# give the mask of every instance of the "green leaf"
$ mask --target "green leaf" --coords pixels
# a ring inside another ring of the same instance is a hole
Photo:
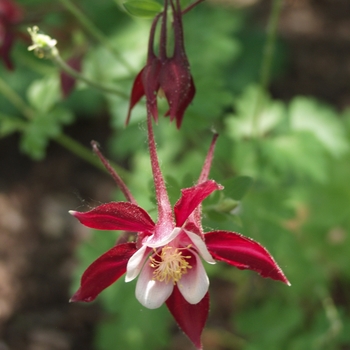
[[[224,193],[225,197],[228,197],[237,200],[241,200],[246,193],[248,191],[252,184],[253,180],[251,177],[245,176],[240,176],[232,178],[226,180],[221,183],[224,187]]]
[[[167,189],[170,201],[172,204],[173,206],[179,198],[181,194],[181,186],[177,179],[174,177],[170,175],[166,175],[165,177]]]
[[[206,214],[209,219],[215,222],[222,222],[227,220],[227,216],[223,213],[219,212],[215,210],[209,210],[205,212],[207,213]]]
[[[211,6],[198,6],[195,10],[188,13],[184,19],[186,22],[186,49],[187,55],[191,64],[191,71],[196,87],[196,94],[192,104],[188,108],[183,124],[182,131],[193,133],[193,130],[208,129],[214,125],[217,128],[214,116],[220,116],[222,112],[232,101],[232,92],[227,89],[227,67],[235,62],[240,53],[240,47],[236,37],[231,33],[241,27],[242,16],[234,11],[228,11],[219,7]]]
[[[338,115],[331,108],[312,99],[303,97],[297,97],[291,102],[289,107],[291,127],[297,131],[306,131],[314,135],[327,150],[334,156],[340,156],[349,150],[349,145],[346,139],[346,132],[342,124]]]
[[[285,108],[282,102],[278,101],[272,101],[270,97],[257,86],[249,86],[241,96],[236,101],[234,105],[236,112],[234,115],[226,120],[229,136],[235,139],[248,138],[252,137],[256,135],[263,136],[274,130],[283,119],[285,112]],[[260,111],[256,111],[256,105],[259,98]]]
[[[150,18],[154,17],[155,16],[160,12],[161,12],[163,8],[162,5],[157,2],[153,1],[152,1],[131,0],[124,3],[123,5],[127,11],[128,12],[132,15],[137,17]]]
[[[317,138],[313,135],[307,132],[300,132],[302,131],[289,134],[281,135],[274,138],[268,139],[262,144],[261,152],[270,165],[270,170],[273,169],[279,177],[291,174],[299,178],[303,178],[306,177],[311,178],[318,182],[322,182],[326,181],[328,175],[325,151]]]
[[[102,304],[109,313],[107,318],[98,324],[96,331],[95,344],[97,349],[115,349],[116,341],[118,344],[118,349],[139,350],[166,348],[169,343],[169,325],[171,321],[170,315],[164,305],[156,310],[151,310],[144,307],[135,299],[135,289],[136,281],[129,283],[125,283],[122,278],[105,290],[99,297]]]
[[[300,308],[294,307],[273,298],[274,297],[270,297],[261,305],[255,305],[249,309],[245,309],[237,318],[237,325],[240,332],[250,336],[250,344],[252,349],[262,349],[266,348],[273,349],[280,349],[284,347],[283,345],[287,343],[286,341],[293,337],[293,336],[303,320],[303,316]]]
[[[48,75],[41,79],[35,80],[29,87],[27,93],[28,100],[31,106],[35,108],[35,110],[45,113],[49,112],[53,107],[60,99],[60,89],[59,80],[57,74],[53,75]]]
[[[17,117],[3,114],[4,113],[0,113],[0,137],[4,137],[17,131],[22,130],[25,126],[25,122]]]
[[[29,155],[36,160],[40,160],[44,158],[45,154],[45,150],[50,138],[52,138],[59,135],[61,131],[61,125],[70,123],[73,119],[73,115],[70,111],[63,108],[57,108],[49,113],[40,113],[28,124],[23,133],[20,143],[20,147],[21,151]]]

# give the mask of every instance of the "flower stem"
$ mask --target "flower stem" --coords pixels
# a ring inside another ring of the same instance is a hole
[[[152,125],[152,116],[150,111],[148,109],[147,114],[148,138],[149,150],[150,154],[152,171],[153,175],[158,209],[158,222],[163,223],[166,227],[167,225],[171,226],[173,220],[172,215],[172,210],[171,206],[167,192],[164,179],[161,171],[158,158],[153,130]]]
[[[282,6],[282,0],[273,0],[271,12],[268,23],[267,34],[267,39],[265,44],[264,49],[260,73],[260,83],[259,81],[260,88],[258,91],[255,102],[252,121],[252,133],[253,137],[258,138],[259,136],[258,123],[259,115],[261,114],[262,102],[263,95],[268,86],[270,81],[271,69],[272,64],[275,45],[277,33],[278,23]]]
[[[80,80],[93,87],[99,90],[109,93],[111,93],[124,98],[129,99],[128,95],[121,91],[105,85],[99,83],[88,78],[87,78],[75,70],[73,69],[67,64],[62,59],[58,52],[57,53],[57,54],[51,56],[54,63],[61,69],[76,79]]]
[[[99,42],[104,46],[127,68],[130,73],[134,73],[132,68],[126,60],[122,56],[118,50],[113,47],[103,34],[85,14],[69,0],[59,0],[68,11],[77,18],[77,19],[86,30]]]

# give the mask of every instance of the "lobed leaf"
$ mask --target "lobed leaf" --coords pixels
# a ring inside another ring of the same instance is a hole
[[[132,15],[137,17],[148,18],[152,18],[162,11],[163,7],[158,2],[146,0],[148,1],[142,0],[132,0],[124,3],[123,4],[123,5],[127,11],[128,12]]]

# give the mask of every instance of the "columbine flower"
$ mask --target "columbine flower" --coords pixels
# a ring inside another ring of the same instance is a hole
[[[193,99],[195,94],[195,88],[184,46],[182,18],[182,13],[179,0],[176,0],[176,7],[173,0],[165,0],[164,9],[163,13],[156,16],[152,24],[149,41],[147,61],[146,65],[137,76],[134,82],[131,95],[129,109],[126,124],[128,123],[131,115],[131,110],[144,95],[146,96],[148,110],[156,121],[158,120],[157,95],[165,96],[169,105],[169,109],[165,115],[170,117],[171,121],[176,119],[177,128],[180,128],[185,111]],[[166,52],[167,44],[167,14],[169,3],[173,14],[174,44],[174,49],[172,57],[168,57]],[[156,27],[160,17],[162,17],[159,50],[159,57],[154,53],[154,40]]]
[[[118,184],[129,202],[114,202],[101,205],[88,212],[71,212],[80,222],[88,227],[105,230],[124,230],[138,233],[136,242],[119,243],[91,264],[83,274],[80,287],[70,301],[92,301],[102,291],[126,273],[126,282],[130,281],[138,277],[136,288],[136,297],[143,306],[153,309],[165,303],[180,327],[198,349],[202,349],[200,337],[208,316],[209,304],[209,297],[208,293],[209,281],[203,266],[202,259],[210,263],[215,263],[215,260],[223,261],[240,269],[251,269],[266,277],[281,281],[289,285],[288,281],[268,251],[258,243],[235,232],[219,231],[204,233],[201,224],[201,202],[216,190],[220,190],[224,188],[212,180],[208,180],[216,139],[214,137],[197,184],[190,188],[183,189],[181,197],[172,210],[157,157],[150,114],[148,117],[149,146],[158,207],[158,219],[156,224],[144,209],[138,206],[125,185],[117,174],[112,173]]]
[[[22,19],[23,16],[21,8],[13,1],[9,0],[0,0],[0,57],[4,62],[7,68],[12,70],[13,66],[12,62],[10,58],[10,53],[14,42],[18,34],[16,31],[16,27]]]

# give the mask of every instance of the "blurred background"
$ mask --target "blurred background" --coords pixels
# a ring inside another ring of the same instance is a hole
[[[199,175],[214,129],[220,133],[210,177],[229,189],[213,196],[204,203],[204,226],[206,230],[219,229],[239,232],[260,242],[270,251],[290,281],[291,287],[220,263],[206,267],[210,278],[211,309],[203,337],[204,349],[209,350],[346,350],[350,348],[350,2],[346,0],[211,0],[202,3],[184,16],[185,44],[197,90],[195,98],[185,115],[181,130],[162,116],[155,130],[161,162],[172,203],[179,198],[180,188],[191,186]],[[68,210],[86,210],[104,202],[123,199],[112,179],[102,170],[90,149],[90,140],[98,141],[104,154],[113,161],[139,203],[156,218],[152,179],[147,148],[144,101],[134,108],[129,126],[124,126],[132,83],[145,61],[151,19],[140,13],[128,14],[120,0],[62,0],[0,0],[0,350],[32,350],[193,349],[164,306],[156,310],[146,310],[134,297],[135,282],[124,284],[123,278],[106,290],[91,304],[69,304],[68,300],[78,287],[81,274],[88,265],[115,243],[118,233],[88,230],[68,215]],[[69,79],[52,60],[40,59],[26,49],[32,43],[26,29],[34,25],[57,40],[61,58],[86,78],[116,89],[116,93],[106,93],[83,82]],[[160,116],[167,110],[166,101],[159,99]]]

